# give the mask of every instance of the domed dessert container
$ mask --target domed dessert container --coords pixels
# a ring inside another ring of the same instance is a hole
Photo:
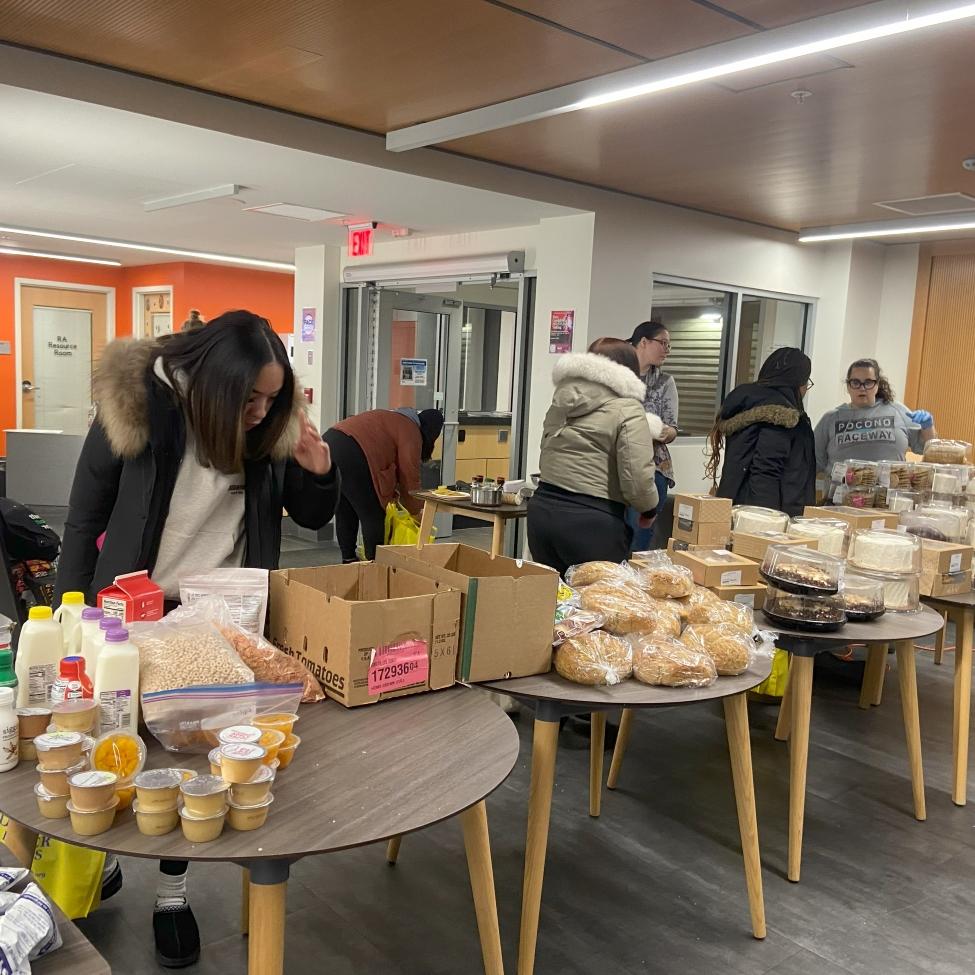
[[[920,610],[920,573],[899,573],[857,569],[855,574],[877,582],[883,586],[885,611],[889,613],[914,613]]]
[[[848,554],[848,561],[851,567],[889,573],[919,573],[921,569],[921,543],[919,538],[911,533],[887,529],[862,529],[854,531],[851,537]]]
[[[839,599],[850,622],[868,622],[878,618],[885,613],[884,581],[848,571],[845,575]]]
[[[761,575],[773,586],[786,592],[798,595],[825,596],[834,595],[839,591],[845,568],[842,558],[805,548],[793,546],[773,546],[768,547],[761,569]]]
[[[813,632],[832,632],[841,628],[846,622],[847,618],[839,596],[819,596],[801,595],[785,591],[773,585],[769,585],[763,609],[764,616],[776,627]]]
[[[787,535],[792,538],[813,540],[817,541],[817,550],[829,555],[840,556],[845,555],[849,532],[848,524],[838,519],[820,518],[796,517],[791,522],[787,530]]]
[[[789,523],[789,516],[783,512],[769,508],[754,506],[743,505],[732,508],[732,527],[736,532],[753,534],[757,532],[784,532]]]

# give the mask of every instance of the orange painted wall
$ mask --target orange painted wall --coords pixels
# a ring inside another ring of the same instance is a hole
[[[246,309],[267,318],[278,333],[289,333],[293,331],[294,306],[294,277],[289,274],[187,262],[183,265],[185,275],[181,290],[175,294],[174,311],[176,327],[185,320],[191,307],[198,309],[204,319],[208,320],[225,311],[235,309]]]
[[[0,341],[10,342],[11,355],[0,355],[0,454],[6,451],[2,431],[16,426],[16,357],[14,279],[24,278],[67,286],[88,285],[115,289],[115,333],[117,337],[132,336],[132,288],[168,285],[173,287],[173,326],[178,329],[191,308],[198,308],[206,320],[230,309],[245,308],[267,317],[278,333],[292,332],[294,280],[289,274],[184,262],[116,268],[61,261],[0,255]]]

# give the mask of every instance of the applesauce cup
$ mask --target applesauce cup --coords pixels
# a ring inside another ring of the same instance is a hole
[[[87,764],[83,761],[69,769],[63,770],[45,770],[39,764],[36,768],[39,776],[40,783],[50,795],[65,796],[70,796],[69,779],[74,775],[87,770]]]
[[[229,786],[222,778],[210,775],[202,775],[181,783],[180,788],[185,808],[192,817],[204,817],[213,816],[225,807],[227,794]]]
[[[159,836],[167,834],[176,828],[179,822],[179,812],[175,799],[170,808],[161,808],[145,809],[138,798],[133,805],[137,826],[141,834],[148,836]]]
[[[69,815],[67,805],[70,798],[66,795],[52,795],[39,783],[34,786],[34,792],[41,816],[48,819],[65,819]]]
[[[84,738],[79,732],[55,732],[42,734],[34,739],[34,745],[37,751],[39,767],[45,770],[55,771],[69,769],[79,764],[82,759]]]
[[[228,784],[245,783],[251,780],[266,757],[266,749],[259,745],[246,743],[222,745],[220,751],[222,777]]]
[[[79,810],[69,799],[67,806],[73,831],[79,835],[88,837],[98,835],[107,831],[112,827],[119,802],[117,797],[113,797],[110,803],[105,808],[98,810]]]
[[[77,699],[66,701],[53,705],[51,719],[57,730],[64,731],[73,731],[89,735],[95,728],[99,714],[97,702],[92,699]]]
[[[219,732],[218,739],[220,745],[225,745],[241,743],[250,744],[257,744],[261,736],[261,729],[248,725],[235,725],[224,729]]]
[[[261,803],[268,795],[276,776],[275,770],[270,765],[262,765],[255,776],[250,782],[233,784],[230,788],[230,802],[239,806],[249,806]]]
[[[93,771],[89,770],[73,774],[67,779],[72,803],[79,812],[95,812],[106,809],[116,797],[117,777],[114,773],[106,771]]]
[[[216,840],[222,833],[227,812],[227,806],[225,805],[218,813],[202,817],[194,816],[185,806],[179,812],[184,838],[188,841],[194,843],[204,843]]]
[[[33,739],[45,733],[51,723],[52,713],[51,708],[41,707],[17,708],[16,713],[18,720],[18,731],[20,739]]]
[[[144,814],[148,814],[176,809],[182,778],[181,773],[175,769],[154,769],[141,772],[135,778],[134,782],[139,808]],[[175,828],[178,822],[174,819],[171,828]]]
[[[229,804],[228,823],[232,829],[239,831],[251,831],[262,827],[267,819],[270,805],[274,800],[273,794],[269,794],[262,802],[252,805],[239,805],[231,801]]]

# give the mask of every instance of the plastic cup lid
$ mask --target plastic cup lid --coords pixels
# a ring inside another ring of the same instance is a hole
[[[221,777],[210,775],[202,775],[181,783],[181,791],[186,795],[203,797],[218,794],[226,791],[230,787]]]
[[[261,737],[263,730],[249,725],[235,725],[223,729],[218,736],[219,741],[223,744],[244,743],[257,743]]]
[[[225,817],[228,808],[226,804],[220,812],[205,816],[195,815],[184,807],[180,808],[180,816],[184,819],[197,822],[203,822]]]
[[[266,781],[273,782],[276,775],[276,769],[277,761],[275,758],[275,767],[268,765],[262,765],[254,775],[247,783],[240,783],[244,785],[260,784]]]
[[[220,766],[221,762],[221,753],[220,755],[221,746],[218,745],[208,753],[208,761],[212,764]]]
[[[222,758],[226,759],[242,761],[259,760],[264,758],[268,751],[263,747],[259,745],[247,743],[235,743],[221,746],[220,751]]]
[[[72,699],[53,705],[52,711],[55,715],[74,713],[84,713],[95,709],[99,705],[92,699]]]
[[[48,791],[41,783],[37,783],[34,788],[35,797],[44,801],[48,801],[62,799],[67,797],[61,795],[57,795]]]
[[[173,769],[154,769],[141,772],[135,777],[134,784],[137,789],[164,789],[178,787],[182,781],[182,776],[179,770]]]
[[[256,810],[264,808],[270,805],[274,800],[273,794],[269,793],[267,797],[260,802],[253,804],[243,804],[235,803],[233,800],[229,800],[229,806],[234,809],[241,810]]]
[[[141,810],[141,815],[169,815],[177,811],[177,805],[175,801],[171,806],[164,809],[159,809]],[[139,802],[138,799],[134,799],[132,805],[133,813],[140,814]]]
[[[80,809],[69,800],[67,806],[69,812],[76,813],[83,815],[98,815],[115,809],[119,804],[119,799],[116,794],[109,803],[100,809],[96,810],[88,810]]]
[[[41,751],[47,751],[59,748],[73,746],[82,744],[83,740],[83,736],[76,732],[66,732],[56,731],[54,732],[46,733],[35,738],[35,747]]]
[[[86,788],[92,788],[113,785],[117,782],[118,778],[116,774],[109,771],[92,770],[85,771],[72,775],[69,780],[69,784],[73,787]]]
[[[27,708],[18,708],[15,713],[19,717],[36,717],[43,716],[47,717],[51,716],[52,712],[50,708],[38,707],[29,707]]]

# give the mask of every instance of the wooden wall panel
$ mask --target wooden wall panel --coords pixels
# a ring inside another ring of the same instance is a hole
[[[975,251],[965,254],[936,254],[927,257],[929,272],[925,294],[919,293],[919,301],[923,303],[921,319],[915,318],[914,328],[919,334],[919,350],[915,351],[916,378],[916,405],[935,414],[938,435],[975,442],[975,386],[971,380],[975,363]],[[925,269],[922,261],[922,277]]]

